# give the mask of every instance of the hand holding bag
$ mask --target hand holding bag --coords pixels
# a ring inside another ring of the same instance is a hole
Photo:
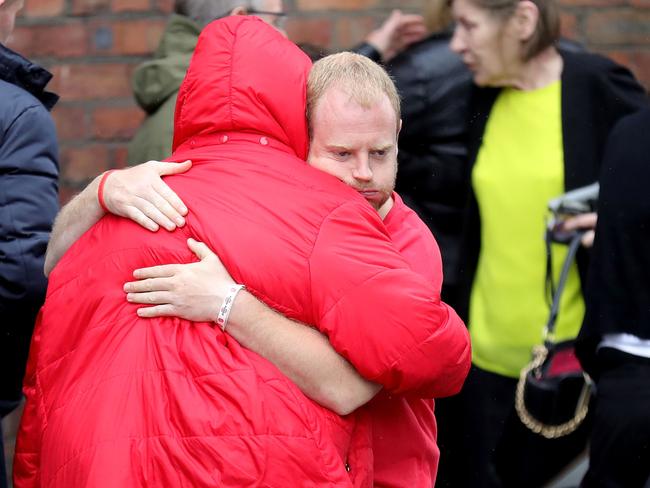
[[[565,436],[575,431],[587,416],[592,387],[592,381],[582,369],[575,355],[574,340],[556,342],[552,339],[559,308],[560,299],[569,271],[581,242],[583,232],[576,233],[569,242],[569,248],[556,290],[553,284],[550,247],[551,238],[549,229],[546,234],[547,254],[547,281],[550,285],[552,300],[550,316],[547,324],[544,343],[534,348],[532,361],[522,369],[516,390],[515,407],[521,422],[530,430],[549,439]]]

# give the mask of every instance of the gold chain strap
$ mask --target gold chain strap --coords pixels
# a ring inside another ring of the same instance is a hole
[[[533,359],[529,365],[522,369],[516,389],[515,406],[518,415],[523,424],[532,431],[548,439],[558,438],[569,434],[573,432],[579,427],[586,417],[588,410],[591,387],[591,382],[588,376],[583,372],[585,382],[578,401],[575,412],[574,417],[568,421],[557,425],[548,425],[541,422],[534,418],[526,408],[524,401],[524,391],[526,380],[528,373],[542,366],[548,354],[548,350],[545,346],[539,345],[533,349]]]

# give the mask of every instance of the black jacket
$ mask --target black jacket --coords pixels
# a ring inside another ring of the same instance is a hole
[[[43,273],[44,255],[52,224],[58,209],[57,182],[58,178],[57,145],[54,124],[48,112],[58,98],[44,89],[51,77],[50,73],[28,61],[0,44],[0,348],[0,401],[11,401],[19,399],[27,354],[35,317],[43,301],[46,288],[46,280]]]
[[[402,128],[399,138],[399,167],[396,188],[408,206],[415,210],[433,233],[441,249],[445,275],[443,288],[457,284],[459,249],[462,227],[463,207],[466,202],[462,185],[467,153],[465,143],[467,132],[468,104],[472,85],[472,76],[463,64],[460,57],[449,49],[450,32],[434,34],[409,48],[387,64],[386,69],[394,79],[402,101]],[[359,53],[379,62],[379,53],[369,45],[365,44],[356,49]]]
[[[646,94],[629,70],[604,57],[591,53],[560,50],[564,63],[561,79],[561,110],[563,138],[565,191],[571,190],[592,183],[598,179],[606,139],[612,128],[621,117],[638,110],[647,104]],[[463,300],[459,312],[463,318],[467,319],[471,286],[476,268],[480,249],[480,222],[477,202],[471,188],[471,172],[482,143],[482,138],[490,112],[500,90],[496,88],[477,88],[473,94],[469,131],[469,144],[468,163],[464,179],[469,202],[465,222],[461,266],[460,270],[464,286]],[[581,279],[585,283],[588,255],[582,249],[577,258]]]
[[[577,353],[586,370],[593,375],[597,373],[596,362],[596,349],[603,335],[609,333],[628,333],[650,341],[650,108],[636,114],[626,117],[617,124],[609,138],[602,168],[597,230],[585,295],[586,301],[586,314],[577,345]]]
[[[402,100],[402,116],[403,124],[399,139],[399,167],[396,188],[407,204],[417,212],[433,233],[441,249],[445,276],[444,286],[456,285],[458,278],[455,272],[459,265],[459,245],[462,229],[462,210],[465,202],[462,184],[467,155],[466,145],[468,106],[472,84],[471,74],[463,64],[459,56],[449,49],[450,33],[437,33],[412,46],[388,64],[387,69],[394,79]]]

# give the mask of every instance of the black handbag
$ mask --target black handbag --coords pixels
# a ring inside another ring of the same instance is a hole
[[[592,389],[592,381],[582,368],[575,355],[574,340],[556,342],[552,339],[559,308],[560,299],[571,265],[580,246],[583,232],[576,233],[569,241],[567,252],[556,290],[553,283],[550,247],[551,237],[549,229],[546,236],[547,254],[547,282],[552,299],[550,315],[546,327],[544,344],[534,347],[532,361],[522,369],[516,390],[515,407],[521,422],[530,430],[548,439],[561,437],[572,433],[580,426],[587,416]]]

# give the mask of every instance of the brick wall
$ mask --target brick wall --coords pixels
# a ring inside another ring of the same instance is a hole
[[[53,111],[61,146],[61,197],[64,202],[97,174],[110,167],[123,167],[126,157],[126,145],[144,117],[133,101],[130,88],[130,78],[135,66],[147,58],[157,45],[173,0],[26,0],[24,8],[9,46],[48,67],[55,76],[50,88],[61,95],[61,101]],[[593,50],[609,55],[632,69],[646,87],[650,88],[650,0],[561,0],[563,7],[563,28],[566,35],[577,39]],[[297,42],[310,42],[333,50],[351,46],[358,42],[396,6],[406,10],[418,10],[423,0],[284,0],[288,11],[292,14],[287,26],[290,38]]]

